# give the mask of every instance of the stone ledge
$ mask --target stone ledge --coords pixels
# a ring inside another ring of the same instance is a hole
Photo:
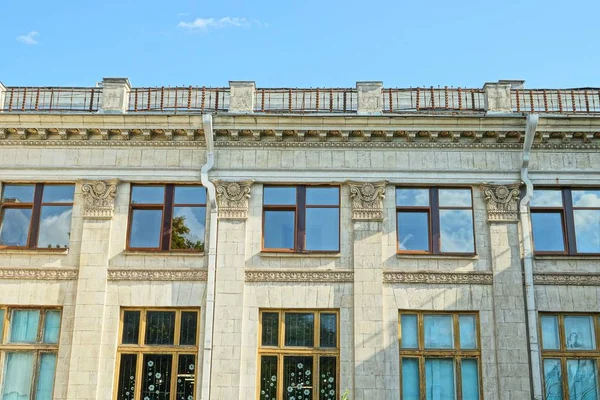
[[[576,274],[554,273],[535,273],[533,277],[534,279],[534,285],[564,285],[587,286],[600,286],[600,274],[596,273],[580,273]]]
[[[78,269],[46,268],[0,268],[0,279],[4,279],[9,280],[13,279],[18,280],[76,280],[78,276]]]
[[[5,254],[33,255],[68,255],[69,253],[68,249],[59,249],[55,250],[39,249],[40,250],[32,249],[25,249],[21,250],[17,249],[0,249],[0,255]]]
[[[157,252],[149,251],[123,251],[120,253],[126,256],[146,256],[144,257],[153,256],[151,257],[160,256],[173,256],[200,257],[205,256],[206,253],[202,252],[187,252],[165,251],[155,251]]]
[[[535,260],[543,261],[547,260],[558,261],[584,260],[591,261],[595,261],[600,260],[600,255],[589,255],[591,256],[579,255],[575,256],[571,255],[544,255],[542,256],[534,256]]]
[[[108,275],[107,279],[110,281],[207,281],[207,269],[123,269],[112,268],[108,270]]]
[[[299,282],[322,283],[349,283],[354,281],[354,272],[349,270],[317,270],[313,269],[309,270],[276,270],[272,269],[266,270],[245,270],[245,282]]]
[[[341,258],[343,254],[339,253],[298,253],[276,252],[260,252],[258,255],[261,257],[269,257],[273,258],[277,257],[286,258]]]
[[[493,282],[493,274],[490,272],[418,272],[390,271],[383,271],[383,283],[424,284],[464,284],[491,285]]]
[[[450,259],[469,260],[478,260],[480,256],[476,254],[474,255],[448,255],[426,254],[410,254],[396,253],[397,258],[402,259],[433,259],[446,260]]]

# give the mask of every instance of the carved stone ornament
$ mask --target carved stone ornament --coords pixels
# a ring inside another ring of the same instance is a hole
[[[360,182],[348,181],[352,205],[352,219],[356,221],[383,221],[383,199],[385,196],[385,190],[387,181],[369,182]]]
[[[48,268],[41,269],[29,268],[0,268],[0,279],[13,280],[76,280],[78,276],[78,270],[74,269]]]
[[[450,272],[391,272],[384,272],[383,281],[385,283],[399,283],[422,284],[464,284],[491,285],[493,282],[493,275],[490,273],[478,273],[466,272],[462,273]]]
[[[600,286],[600,274],[575,274],[553,273],[546,273],[542,274],[534,274],[534,285],[564,285],[587,286]]]
[[[285,271],[275,270],[246,270],[245,275],[245,282],[298,282],[321,283],[334,283],[353,282],[354,274],[352,271],[323,271],[289,270]]]
[[[493,222],[497,221],[510,222],[518,222],[518,205],[520,192],[519,190],[520,184],[515,184],[511,185],[483,185],[483,191],[487,205],[488,217],[488,221]]]
[[[218,205],[218,217],[221,219],[247,219],[248,215],[248,201],[251,195],[250,193],[253,180],[231,182],[218,180],[215,180],[217,201]]]
[[[114,209],[114,202],[117,191],[117,181],[102,181],[89,181],[83,182],[82,190],[84,201],[83,217],[89,219],[108,219],[112,218]]]
[[[108,280],[117,281],[207,281],[207,269],[179,269],[157,270],[124,269],[108,269]]]

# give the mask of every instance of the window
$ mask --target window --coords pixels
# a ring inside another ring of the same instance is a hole
[[[445,313],[401,311],[399,315],[399,334],[401,385],[402,400],[411,400],[450,399],[475,400],[481,399],[481,362],[479,342],[479,322],[477,314],[467,312]]]
[[[542,357],[545,386],[545,400],[590,400],[600,398],[598,364],[600,357],[598,330],[600,324],[599,315],[572,314],[552,314],[540,313],[540,324],[542,336]]]
[[[133,185],[131,193],[129,233],[128,249],[144,250],[181,251],[204,251],[206,211],[206,192],[204,187],[195,185],[169,185]]]
[[[338,399],[339,341],[339,323],[338,312],[333,310],[310,311],[304,310],[281,311],[277,310],[263,310],[260,314],[259,381],[259,400],[317,399],[322,400]]]
[[[199,330],[199,311],[195,309],[121,309],[121,327],[119,337],[116,400],[140,400],[144,399],[165,400],[193,400],[197,371],[197,361],[196,356],[198,352],[197,338]]]
[[[71,228],[71,221],[74,191],[74,184],[7,184],[3,185],[0,221],[0,248],[26,249],[63,249],[68,248]]]
[[[475,248],[473,214],[471,189],[441,188],[396,188],[397,229],[397,252],[402,253],[425,254],[475,254]]]
[[[534,244],[534,251],[538,254],[600,254],[600,190],[562,188],[564,189],[535,189],[530,205]]]
[[[2,399],[22,399],[51,400],[53,396],[54,383],[61,319],[61,311],[57,308],[9,308],[1,307],[0,312],[1,353],[4,360],[2,379]]]
[[[340,194],[339,187],[307,186],[265,186],[263,194],[263,250],[268,251],[295,252],[339,252]]]

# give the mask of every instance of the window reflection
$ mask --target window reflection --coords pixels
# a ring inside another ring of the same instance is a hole
[[[429,189],[420,189],[398,188],[396,191],[396,205],[401,206],[429,206]]]
[[[295,211],[265,211],[264,216],[264,247],[272,249],[294,249],[294,235],[295,215]]]
[[[397,218],[398,230],[398,247],[400,250],[413,251],[429,251],[429,220],[427,212],[398,212]]]
[[[440,231],[441,251],[451,253],[474,253],[474,248],[473,216],[471,210],[440,210]]]
[[[2,212],[2,222],[0,226],[0,245],[7,246],[16,246],[23,247],[27,245],[29,231],[31,219],[32,211],[31,209],[5,208]]]
[[[130,240],[130,248],[158,248],[160,243],[162,220],[162,210],[147,210],[139,209],[137,210],[133,210],[132,216]]]
[[[74,185],[45,185],[43,190],[42,201],[44,203],[72,203],[74,196]]]
[[[174,207],[173,212],[173,216],[171,238],[171,249],[191,249],[200,251],[204,251],[205,225],[206,216],[205,213],[205,207]]]
[[[600,253],[600,210],[573,210],[575,230],[577,251],[580,253]]]
[[[561,252],[565,250],[564,246],[563,227],[562,217],[560,213],[549,213],[535,212],[531,214],[534,243],[534,247],[535,251]]]
[[[306,208],[306,250],[334,251],[339,249],[339,208]]]
[[[132,203],[145,204],[162,204],[164,201],[164,186],[154,186],[140,185],[138,186],[133,186],[131,199]]]
[[[41,211],[39,227],[38,248],[67,248],[69,244],[71,226],[72,206],[43,206]]]
[[[562,207],[562,192],[559,190],[534,190],[530,205],[534,207]]]
[[[296,187],[264,187],[264,205],[296,205]]]
[[[2,201],[8,203],[32,203],[34,198],[35,185],[17,185],[7,184],[3,186],[3,194]]]
[[[439,189],[439,203],[440,207],[471,207],[472,203],[471,196],[471,190],[461,189]]]

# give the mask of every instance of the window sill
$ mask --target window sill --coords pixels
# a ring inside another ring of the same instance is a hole
[[[452,255],[430,254],[410,254],[396,253],[397,258],[402,259],[435,259],[446,260],[450,259],[465,260],[478,260],[479,258],[478,254],[470,255]]]
[[[590,255],[575,255],[561,254],[559,255],[534,255],[534,260],[560,260],[564,261],[571,260],[600,260],[600,255],[596,254]]]
[[[290,258],[340,258],[342,253],[303,253],[281,252],[264,252],[264,251],[258,254],[262,257],[267,257]]]
[[[8,254],[31,255],[69,255],[69,249],[58,249],[54,250],[42,249],[0,249],[0,254]]]
[[[201,257],[205,255],[205,252],[189,252],[167,251],[142,251],[130,250],[126,250],[121,253],[126,256],[174,256],[197,257]]]

